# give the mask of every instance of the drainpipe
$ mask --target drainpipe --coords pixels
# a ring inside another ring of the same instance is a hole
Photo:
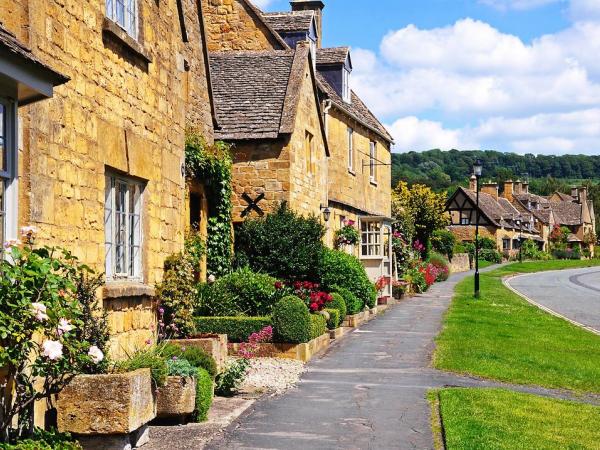
[[[324,121],[326,138],[328,139],[328,124],[329,110],[331,109],[332,105],[332,101],[329,99],[324,101],[324,106],[323,110],[324,116]]]

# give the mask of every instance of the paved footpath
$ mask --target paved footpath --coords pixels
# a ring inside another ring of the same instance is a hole
[[[539,273],[516,277],[508,281],[510,287],[537,303],[569,319],[592,329],[600,333],[600,266],[591,268]]]
[[[427,391],[433,388],[446,386],[481,387],[502,387],[559,398],[572,398],[570,394],[532,387],[514,386],[441,372],[430,367],[435,338],[441,327],[443,315],[449,305],[455,284],[468,274],[457,274],[447,282],[434,285],[427,294],[410,298],[387,310],[385,314],[363,326],[332,346],[326,354],[310,363],[298,387],[279,397],[267,398],[256,403],[252,411],[230,427],[223,437],[211,443],[207,448],[218,449],[280,449],[284,450],[371,449],[433,449],[433,439],[430,423],[430,411],[426,396]],[[600,399],[594,397],[590,402],[597,403]]]

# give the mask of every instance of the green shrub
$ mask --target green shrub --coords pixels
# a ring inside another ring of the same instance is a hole
[[[315,280],[319,274],[315,262],[320,260],[324,247],[322,240],[326,231],[317,217],[304,217],[292,211],[283,203],[276,212],[259,219],[247,220],[241,227],[236,230],[235,239],[236,267],[250,266],[256,272],[267,273],[281,280]]]
[[[336,292],[332,294],[333,300],[328,305],[329,308],[336,309],[339,311],[340,319],[340,324],[343,322],[347,314],[347,308],[343,296]]]
[[[363,301],[362,301],[349,290],[340,286],[335,285],[331,287],[332,292],[339,294],[343,299],[345,303],[347,311],[347,315],[352,315],[357,314],[363,310],[365,305]]]
[[[273,304],[280,299],[275,284],[277,280],[269,275],[256,273],[248,267],[244,267],[219,279],[207,288],[202,288],[199,314],[205,316],[233,316],[237,315],[254,316],[262,316],[271,315]]]
[[[373,283],[369,280],[364,267],[358,258],[349,254],[335,250],[326,249],[323,253],[319,269],[322,288],[327,291],[334,291],[333,286],[343,286],[350,291],[364,303],[370,307],[375,306],[377,299],[377,293]]]
[[[327,328],[331,330],[338,328],[341,322],[340,321],[340,313],[338,309],[328,308],[327,307],[324,311],[328,313],[330,317],[327,321]]]
[[[229,342],[245,342],[252,333],[258,332],[267,326],[272,325],[272,321],[270,317],[251,317],[240,316],[236,317],[195,317],[196,329],[198,333],[215,334],[227,334]]]
[[[218,396],[230,397],[237,393],[241,384],[244,380],[250,365],[249,360],[244,358],[239,358],[227,366],[226,370],[218,375],[216,379],[215,392]]]
[[[311,340],[311,315],[306,305],[300,298],[293,296],[288,296],[279,301],[273,309],[273,321],[274,335],[276,342],[291,343],[304,343]]]
[[[483,260],[495,263],[501,263],[502,261],[502,257],[501,253],[496,250],[493,250],[485,248],[479,251],[479,257]]]
[[[410,285],[412,290],[417,293],[423,293],[427,291],[429,287],[426,281],[425,276],[418,268],[410,268],[405,271],[403,278]]]
[[[129,372],[144,368],[150,368],[152,379],[155,387],[159,387],[164,386],[169,370],[166,357],[164,353],[166,345],[160,345],[147,349],[139,350],[128,356],[126,360],[116,363],[115,367],[115,371],[119,373]]]
[[[172,358],[167,360],[168,372],[168,376],[191,377],[195,377],[197,373],[197,368],[191,365],[190,362],[183,358],[175,357],[176,359]]]
[[[81,450],[82,446],[76,441],[72,437],[69,433],[60,433],[56,431],[47,431],[37,428],[36,428],[31,439],[21,440],[13,444],[5,443],[0,443],[0,449],[3,450]]]
[[[323,315],[317,314],[310,314],[310,318],[311,322],[310,327],[310,340],[315,339],[326,333],[328,329],[327,325],[327,321]]]
[[[550,254],[543,251],[539,249],[538,244],[532,240],[528,239],[522,242],[522,256],[524,259],[537,260],[547,260],[551,258]]]
[[[205,369],[209,374],[214,379],[217,374],[217,366],[215,361],[213,357],[201,348],[192,346],[188,346],[182,351],[181,357],[188,361],[193,367]]]
[[[434,231],[432,235],[431,242],[433,249],[443,255],[447,256],[450,261],[454,254],[454,247],[456,243],[455,235],[451,232],[444,229]]]
[[[213,378],[204,368],[198,368],[196,375],[196,400],[195,402],[196,408],[194,412],[194,418],[196,422],[203,422],[207,420],[209,410],[213,400]]]

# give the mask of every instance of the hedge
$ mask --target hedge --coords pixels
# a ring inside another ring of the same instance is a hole
[[[203,422],[207,420],[209,410],[213,400],[213,380],[210,374],[204,368],[198,368],[198,371],[196,379],[196,400],[195,402],[196,408],[194,412],[194,418],[196,422]]]
[[[286,296],[273,307],[273,324],[275,340],[282,343],[292,343],[294,344],[305,343],[311,340],[311,315],[305,303],[299,298],[295,296]]]
[[[340,286],[332,285],[332,291],[338,294],[343,298],[346,305],[348,315],[352,315],[356,314],[360,312],[364,309],[365,304],[349,290]]]
[[[329,313],[330,318],[327,322],[327,328],[331,330],[338,328],[341,322],[340,319],[340,312],[338,309],[328,308],[324,310],[325,312]]]
[[[315,339],[319,337],[327,332],[327,322],[324,316],[317,314],[311,314],[310,317],[311,321],[310,328],[310,340]]]
[[[222,334],[227,334],[229,342],[239,343],[240,342],[246,342],[251,334],[260,331],[264,328],[272,325],[272,321],[271,317],[253,317],[239,316],[237,317],[195,317],[196,333]]]
[[[343,322],[347,314],[347,310],[346,303],[342,295],[337,292],[332,293],[333,300],[327,306],[332,309],[336,309],[339,311],[340,319],[340,324]]]

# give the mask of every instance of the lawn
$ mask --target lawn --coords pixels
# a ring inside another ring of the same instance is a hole
[[[572,449],[598,449],[600,444],[600,407],[578,403],[544,398],[538,396],[497,389],[444,389],[439,392],[440,411],[445,433],[447,450],[466,450],[487,449],[501,450],[532,449],[541,450]]]
[[[473,281],[471,276],[457,285],[454,299],[445,318],[444,328],[436,340],[437,346],[434,358],[435,368],[521,384],[533,384],[553,388],[563,388],[578,391],[600,392],[600,337],[544,312],[531,305],[502,285],[502,277],[515,273],[522,273],[599,265],[600,261],[548,261],[511,264],[481,275],[481,298],[477,300],[472,297]]]

